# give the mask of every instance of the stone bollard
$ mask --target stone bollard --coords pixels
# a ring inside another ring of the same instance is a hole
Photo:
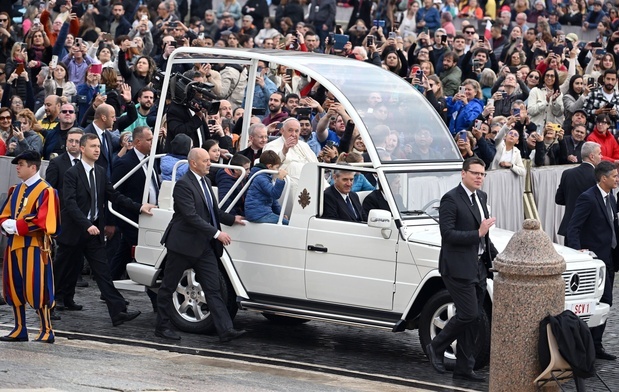
[[[513,236],[503,252],[496,257],[493,264],[495,270],[493,300],[489,390],[493,392],[524,392],[537,390],[533,382],[541,372],[538,355],[539,322],[548,315],[555,315],[564,311],[565,293],[565,284],[561,275],[566,269],[565,261],[555,250],[549,237],[540,228],[540,222],[528,218],[523,224],[523,229]]]

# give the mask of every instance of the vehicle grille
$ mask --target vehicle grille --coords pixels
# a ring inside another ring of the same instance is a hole
[[[587,269],[582,269],[566,271],[562,274],[565,284],[565,294],[566,298],[579,295],[594,293],[596,285],[597,272],[595,268],[591,268]],[[574,292],[570,285],[578,281],[578,287]],[[574,274],[577,274],[577,278],[572,279]]]

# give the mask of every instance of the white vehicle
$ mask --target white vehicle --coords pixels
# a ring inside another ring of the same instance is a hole
[[[390,211],[371,210],[367,224],[321,219],[325,172],[334,168],[332,164],[305,164],[297,188],[289,194],[292,207],[289,225],[249,223],[245,226],[224,227],[233,240],[221,260],[222,293],[233,317],[239,309],[261,312],[268,319],[279,322],[296,323],[319,320],[359,326],[380,328],[394,332],[419,329],[422,348],[437,334],[456,311],[437,269],[441,241],[436,207],[442,195],[460,182],[462,159],[449,132],[428,102],[409,84],[397,76],[371,64],[338,57],[294,52],[200,48],[179,48],[171,56],[163,85],[161,102],[165,102],[172,63],[233,63],[247,65],[250,79],[254,81],[258,60],[284,65],[312,78],[333,93],[350,115],[365,143],[371,163],[354,170],[371,173],[377,177]],[[166,258],[166,251],[159,241],[173,214],[172,182],[164,182],[160,194],[159,205],[152,216],[140,215],[138,245],[135,249],[135,262],[126,266],[130,280],[114,282],[120,289],[139,290],[157,288]],[[609,305],[599,303],[604,287],[605,266],[603,262],[583,253],[556,245],[556,250],[566,259],[566,307],[575,311],[593,327],[606,321]],[[204,332],[213,328],[208,305],[192,270],[187,270],[174,295],[173,322],[181,331]],[[479,332],[477,367],[488,364],[492,305],[493,281],[489,280],[485,315]],[[408,150],[398,157],[386,157],[377,123],[398,131],[400,142]],[[367,110],[367,97],[373,92],[387,92],[393,112],[381,120]],[[432,160],[414,155],[417,133],[421,129],[430,131],[432,147],[442,158]],[[493,227],[491,237],[499,252],[503,250],[513,233]],[[245,113],[251,113],[254,84],[248,83]],[[153,170],[156,144],[152,145],[147,178]],[[155,129],[159,129],[165,108],[161,104]],[[451,350],[445,356],[453,360],[454,356]],[[246,145],[247,136],[243,135],[242,146]],[[246,130],[249,119],[247,115],[244,119]]]

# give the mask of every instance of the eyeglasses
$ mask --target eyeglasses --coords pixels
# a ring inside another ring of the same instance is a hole
[[[539,80],[539,76],[535,75],[530,75],[527,77],[532,78],[538,80]]]
[[[0,117],[0,121],[7,121],[11,120],[11,117],[9,116],[2,116],[4,117]]]
[[[61,113],[64,114],[73,114],[76,112],[73,110],[61,110]]]
[[[4,19],[0,19],[0,22],[6,22],[9,20],[5,18]]]
[[[465,31],[464,34],[475,34],[475,31]]]
[[[486,177],[487,175],[487,173],[480,172],[468,170],[466,171],[470,173],[474,176],[479,177]]]

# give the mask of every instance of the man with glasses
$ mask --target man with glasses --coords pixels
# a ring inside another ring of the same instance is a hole
[[[478,324],[484,312],[483,307],[486,290],[486,279],[493,260],[497,252],[489,237],[489,229],[495,224],[496,218],[490,218],[487,206],[488,195],[481,190],[485,175],[485,164],[480,158],[474,157],[465,159],[461,173],[462,182],[442,197],[439,210],[441,238],[441,251],[439,257],[439,269],[444,283],[458,310],[441,331],[426,347],[426,352],[434,369],[441,374],[446,372],[443,361],[444,351],[457,339],[457,352],[453,378],[479,382],[485,381],[484,377],[474,372],[475,356],[475,337]]]
[[[471,49],[475,44],[477,40],[477,35],[475,27],[471,25],[464,27],[463,32],[464,37],[465,41],[465,46],[464,53],[466,53],[471,50]]]
[[[608,119],[610,122],[609,128],[614,129],[618,116],[617,108],[619,107],[619,94],[614,90],[617,83],[617,75],[615,69],[608,69],[603,72],[603,83],[601,88],[592,90],[587,97],[583,108],[587,114],[589,120],[588,129],[590,133],[593,131],[595,117],[603,114],[607,115]]]
[[[613,134],[608,130],[611,124],[611,120],[607,114],[601,114],[596,117],[594,131],[587,136],[587,141],[598,143],[601,147],[602,159],[619,164],[619,145]]]
[[[66,152],[68,133],[72,128],[78,128],[76,124],[76,111],[73,105],[69,103],[65,103],[60,106],[60,110],[58,116],[58,124],[47,133],[43,147],[43,155],[44,159],[49,160]]]

